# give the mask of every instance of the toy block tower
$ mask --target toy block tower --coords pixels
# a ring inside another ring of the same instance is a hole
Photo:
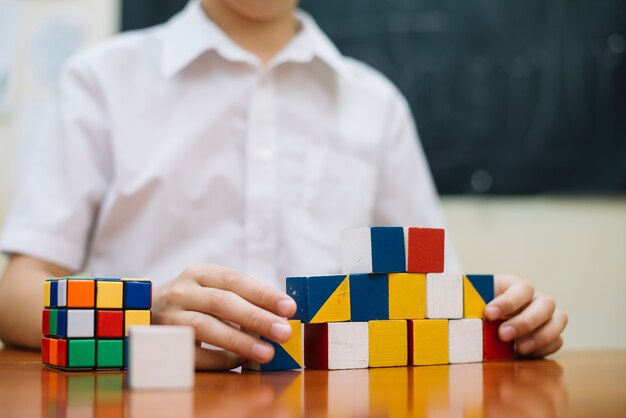
[[[43,285],[42,340],[41,354],[42,362],[49,366],[69,370],[121,369],[126,367],[126,360],[128,328],[133,325],[151,325],[151,315],[152,284],[149,280],[141,279],[97,278],[73,276],[46,280]]]

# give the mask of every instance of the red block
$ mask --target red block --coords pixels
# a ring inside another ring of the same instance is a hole
[[[48,364],[50,363],[49,359],[50,347],[50,342],[49,338],[43,337],[41,343],[41,360],[44,364]]]
[[[50,331],[49,324],[50,326],[50,322],[49,318],[50,316],[50,312],[48,309],[44,309],[42,312],[42,334],[45,335],[49,335]]]
[[[58,340],[57,347],[57,360],[56,364],[61,367],[67,367],[67,341],[65,340]]]
[[[304,338],[304,362],[306,367],[317,369],[328,369],[328,323],[320,323],[318,324],[306,324]]]
[[[407,272],[418,273],[440,273],[444,271],[444,250],[445,232],[443,229],[421,228],[410,227],[408,230],[408,237],[407,241],[408,245],[407,258]]]
[[[484,361],[513,360],[515,356],[514,349],[514,341],[504,342],[498,337],[498,329],[503,320],[493,321],[483,320],[483,343]]]
[[[122,338],[124,329],[123,324],[123,311],[107,311],[99,310],[97,313],[97,337],[115,337]]]

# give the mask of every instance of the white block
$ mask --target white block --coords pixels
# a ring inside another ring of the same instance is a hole
[[[369,328],[367,322],[345,322],[341,323],[328,323],[328,368],[332,370],[335,369],[354,369],[367,368],[369,363]]]
[[[481,319],[461,319],[459,320],[452,320],[448,321],[449,325],[449,363],[462,363],[481,362],[483,358],[483,328]]]
[[[195,349],[193,328],[182,326],[131,326],[129,330],[128,374],[129,378],[129,384],[132,389],[188,389],[193,387],[194,382]]]
[[[67,305],[67,279],[63,279],[58,281],[58,288],[57,306],[62,307],[66,307]]]
[[[427,273],[426,294],[426,317],[430,319],[454,319],[463,317],[463,284],[462,275],[458,274],[447,274]]]
[[[343,273],[370,273],[373,271],[372,258],[371,232],[369,227],[359,227],[357,228],[351,228],[343,230],[341,234],[341,264]]]
[[[86,337],[94,337],[94,310],[68,309],[67,312],[67,338]]]

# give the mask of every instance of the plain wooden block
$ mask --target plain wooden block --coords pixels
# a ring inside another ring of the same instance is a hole
[[[440,273],[444,271],[445,233],[444,229],[432,228],[425,228],[409,227],[405,229],[407,253],[407,272],[424,273]]]
[[[493,321],[483,320],[483,359],[486,361],[511,360],[515,359],[514,342],[515,341],[505,342],[499,339],[498,333],[498,329],[504,320]]]
[[[388,276],[388,289],[389,319],[418,319],[425,318],[426,304],[426,278],[425,274],[415,273],[390,273]]]
[[[375,273],[406,272],[404,228],[400,227],[384,227],[374,226],[345,229],[341,235],[341,257],[342,273]]]
[[[195,351],[193,328],[184,326],[130,326],[129,333],[128,372],[129,384],[132,389],[189,389],[193,387],[194,383]]]
[[[329,275],[327,276],[295,277],[288,277],[286,280],[286,293],[294,299],[297,305],[297,309],[295,314],[292,319],[297,319],[304,323],[315,323],[348,321],[351,319],[350,312],[350,287],[348,275]]]
[[[478,319],[458,319],[449,321],[449,363],[464,363],[481,362],[483,358],[483,351],[482,320]]]
[[[350,320],[357,322],[366,322],[372,320],[378,320],[389,319],[389,299],[388,274],[376,273],[378,274],[353,274],[349,275],[350,292]]]
[[[367,322],[344,322],[338,323],[305,324],[304,339],[304,346],[305,368],[330,370],[367,368],[369,363],[369,328]]]
[[[408,331],[408,357],[409,365],[417,366],[422,365],[448,364],[449,354],[448,320],[442,319],[419,319],[407,321]]]
[[[290,320],[288,322],[292,330],[292,335],[290,339],[284,343],[277,343],[261,336],[260,338],[273,346],[275,351],[274,356],[270,362],[263,364],[251,360],[243,365],[244,369],[259,371],[272,371],[298,369],[302,367],[303,363],[302,328],[302,323],[298,320]],[[258,337],[258,334],[252,334]]]
[[[463,283],[461,275],[451,274],[443,274],[431,273],[426,275],[426,317],[433,319],[455,319],[462,318],[463,314]]]
[[[485,306],[494,298],[494,275],[464,275],[463,280],[464,310],[464,318],[483,318]]]
[[[405,320],[381,320],[379,321],[369,321],[369,367],[376,367],[406,366],[408,362],[407,358],[408,354],[407,331],[407,325]]]

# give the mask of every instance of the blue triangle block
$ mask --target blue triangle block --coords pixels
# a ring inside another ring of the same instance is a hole
[[[479,294],[485,303],[487,304],[494,299],[494,279],[493,275],[466,275],[467,278],[471,283],[475,289]]]
[[[260,365],[260,369],[263,371],[271,371],[286,370],[297,369],[301,367],[286,351],[281,345],[267,340],[265,340],[271,343],[275,350],[275,354],[273,359],[269,363]]]

